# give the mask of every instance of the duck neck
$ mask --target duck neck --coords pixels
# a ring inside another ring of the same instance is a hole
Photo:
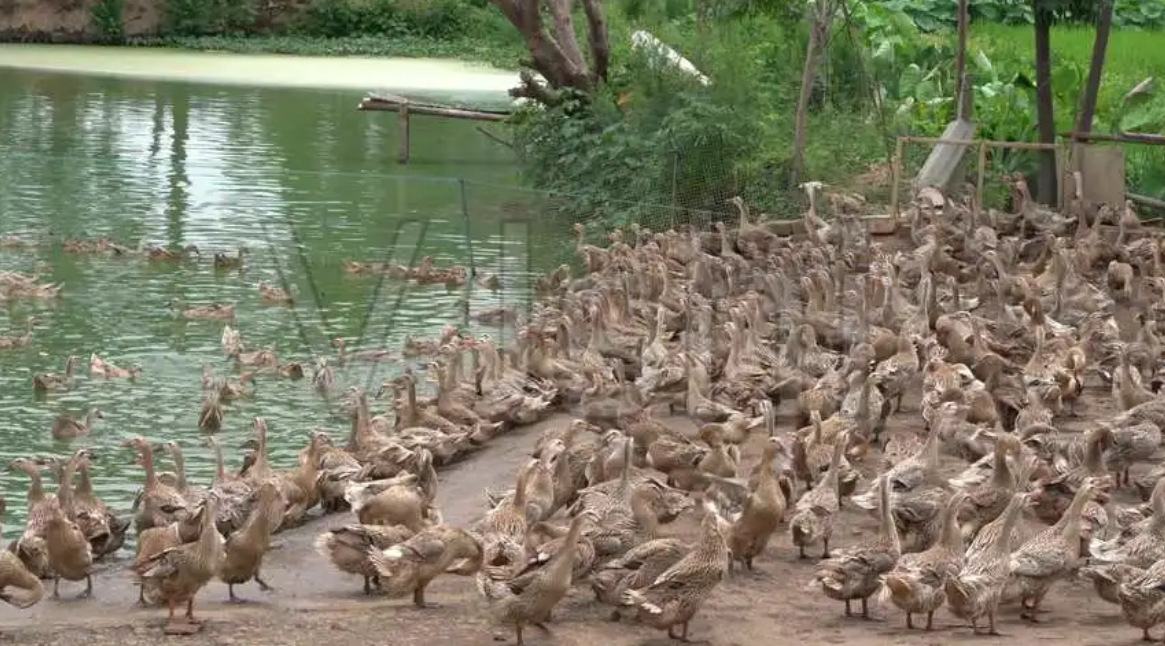
[[[197,560],[201,565],[216,569],[220,550],[219,542],[220,538],[216,526],[216,508],[213,497],[207,497],[203,513],[197,547]]]
[[[1082,487],[1077,492],[1070,506],[1056,525],[1066,543],[1070,545],[1077,545],[1079,540],[1081,519],[1084,508],[1090,498],[1090,490],[1086,487]]]
[[[887,541],[892,548],[893,552],[897,554],[901,554],[901,547],[899,534],[893,514],[891,502],[891,487],[889,477],[884,477],[880,489],[880,494],[881,532],[883,539]]]
[[[143,444],[139,450],[141,455],[142,465],[145,472],[145,477],[144,490],[148,492],[153,490],[158,486],[159,482],[156,475],[152,449],[147,444]]]
[[[32,467],[25,470],[30,480],[30,485],[27,498],[30,503],[40,501],[44,499],[45,495],[42,476],[38,469]]]
[[[644,536],[655,536],[658,526],[658,519],[647,499],[647,497],[643,492],[637,491],[631,498],[631,508],[633,517],[641,529]]]
[[[57,496],[60,506],[67,516],[73,518],[74,493],[72,487],[72,481],[76,464],[74,460],[70,459],[63,464],[59,476],[60,478]]]
[[[178,445],[174,444],[172,450],[172,458],[174,462],[175,468],[176,483],[179,491],[186,491],[187,487],[187,483],[184,454]]]
[[[215,482],[223,482],[228,479],[221,446],[217,441],[212,443],[212,448],[214,455],[216,466]]]
[[[91,496],[93,492],[90,470],[87,464],[83,463],[77,467],[78,478],[78,482],[75,488],[75,493],[87,496]]]
[[[1006,558],[1010,553],[1010,537],[1014,530],[1019,519],[1026,500],[1023,495],[1015,495],[1004,511],[1002,517],[1002,521],[999,533],[995,539],[994,549],[997,557],[1002,558]]]

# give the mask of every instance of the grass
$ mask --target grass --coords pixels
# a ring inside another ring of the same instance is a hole
[[[322,38],[303,36],[210,36],[192,37],[171,36],[131,39],[126,44],[132,46],[168,47],[200,51],[216,51],[247,54],[281,54],[311,56],[345,56],[431,58],[445,58],[484,63],[510,70],[522,54],[520,43],[499,42],[500,39],[484,39],[468,38],[449,41],[439,41],[423,38],[363,36],[339,38]]]
[[[248,36],[174,37],[135,39],[129,44],[239,53],[271,53],[316,56],[364,56],[449,58],[486,63],[509,70],[525,55],[521,40],[508,24],[489,23],[454,41],[394,36],[363,36],[324,38],[296,35],[274,36]],[[812,115],[810,128],[811,136],[806,162],[812,175],[826,181],[842,183],[871,169],[886,166],[887,150],[876,115],[843,110]],[[1148,76],[1165,77],[1165,48],[1160,47],[1161,32],[1119,31],[1112,33],[1098,108],[1097,131],[1111,130],[1112,116],[1118,112],[1124,93]],[[1032,28],[975,23],[972,27],[973,46],[982,48],[996,65],[1030,75],[1035,62]],[[757,161],[759,175],[779,174],[791,142],[791,112],[786,105],[792,97],[774,94],[760,99],[773,105],[766,116],[768,136]],[[1128,183],[1134,191],[1165,198],[1165,147],[1126,145]],[[1093,30],[1058,26],[1053,33],[1054,69],[1073,68],[1082,84],[1091,59]],[[801,48],[757,45],[767,38],[752,39],[756,54],[770,63],[770,69],[797,69]],[[631,26],[615,11],[611,17],[611,37],[616,60],[626,55]],[[1076,107],[1072,99],[1059,100],[1057,110],[1060,130],[1070,127]],[[661,37],[679,47],[685,39],[662,28],[656,31]],[[693,40],[685,53],[698,60],[706,53]],[[757,79],[756,92],[762,92],[761,87],[785,87],[773,79]],[[1165,115],[1165,91],[1156,100]],[[1066,93],[1073,98],[1079,90],[1077,86]]]
[[[1165,77],[1165,47],[1161,46],[1165,33],[1153,31],[1122,31],[1111,32],[1098,106],[1099,114],[1113,113],[1117,108],[1122,96],[1147,77]],[[1034,67],[1034,36],[1031,27],[987,24],[974,24],[972,28],[974,44],[979,45],[994,60],[1031,60]],[[1064,64],[1078,68],[1085,77],[1090,66],[1095,30],[1072,27],[1055,28],[1052,34],[1053,69]]]
[[[1165,47],[1159,46],[1165,35],[1158,31],[1119,30],[1111,33],[1098,101],[1096,130],[1112,130],[1113,118],[1122,110],[1122,99],[1129,90],[1148,77],[1165,78]],[[972,26],[973,43],[981,47],[994,60],[1031,60],[1034,67],[1034,36],[1031,27],[976,24]],[[1126,156],[1127,183],[1131,190],[1165,199],[1165,146],[1123,145]],[[1065,65],[1077,68],[1083,81],[1091,64],[1094,30],[1081,28],[1059,27],[1052,32],[1053,71]],[[1165,94],[1160,91],[1147,109],[1154,113],[1149,130],[1160,130],[1165,120]],[[1057,105],[1057,121],[1061,130],[1071,127],[1076,105]]]

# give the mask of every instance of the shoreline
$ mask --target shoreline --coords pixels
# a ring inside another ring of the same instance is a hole
[[[518,75],[483,63],[449,58],[417,57],[383,57],[363,55],[333,56],[248,52],[156,46],[108,46],[73,44],[0,43],[0,68],[53,73],[87,74],[118,78],[247,86],[359,91],[367,93],[381,91],[410,92],[492,99],[507,101],[509,89],[518,84]]]
[[[26,32],[15,30],[0,30],[0,46],[18,45],[29,46],[84,46],[129,50],[143,48],[196,52],[210,52],[264,55],[288,55],[316,58],[382,58],[446,60],[503,71],[517,67],[516,63],[525,53],[518,42],[513,43],[469,38],[447,41],[410,37],[385,38],[366,36],[331,38],[297,35],[201,36],[166,36],[147,34],[129,36],[116,41],[86,31]]]

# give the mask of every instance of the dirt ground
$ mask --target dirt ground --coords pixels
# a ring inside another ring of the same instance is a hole
[[[62,601],[47,599],[28,611],[0,607],[0,626],[5,640],[43,645],[188,643],[224,646],[313,645],[341,639],[345,643],[395,646],[439,642],[452,646],[492,644],[495,631],[470,579],[450,576],[438,579],[427,596],[440,607],[416,611],[407,600],[367,598],[360,593],[360,580],[336,572],[311,548],[315,536],[325,528],[351,520],[347,515],[322,518],[276,538],[283,544],[266,558],[265,575],[277,591],[264,595],[251,585],[239,589],[251,602],[229,605],[224,584],[214,582],[200,596],[198,610],[207,621],[201,634],[185,637],[161,637],[162,610],[133,608],[136,592],[122,562],[97,575],[95,600],[71,600],[81,586],[65,583]],[[1004,609],[999,638],[976,638],[951,615],[939,614],[935,632],[906,631],[902,614],[893,608],[878,608],[876,621],[844,618],[841,605],[808,588],[814,561],[799,561],[787,535],[782,532],[759,561],[757,572],[736,575],[721,585],[693,623],[691,638],[720,646],[772,646],[845,643],[853,646],[899,644],[945,645],[983,640],[1015,645],[1044,641],[1086,646],[1137,642],[1140,632],[1125,625],[1116,606],[1105,604],[1085,584],[1061,583],[1049,594],[1044,624],[1021,623],[1016,609]],[[466,524],[481,516],[483,508],[482,487],[507,487],[541,430],[566,418],[561,415],[502,437],[470,461],[443,472],[439,499],[448,522]],[[611,646],[668,644],[664,634],[626,622],[609,622],[610,609],[595,603],[587,586],[582,583],[556,612],[550,634],[528,631],[527,643],[567,646],[601,643]],[[849,507],[845,509],[834,541],[841,548],[877,531],[876,520]],[[1086,429],[1088,419],[1111,413],[1108,392],[1097,384],[1087,392],[1080,418],[1064,422],[1068,429]],[[666,535],[693,536],[696,524],[693,514],[663,528]],[[899,426],[921,422],[908,399],[906,410],[889,421]],[[785,403],[780,409],[780,429],[793,426],[793,404]],[[877,466],[877,456],[869,457],[862,469],[869,476]],[[1129,493],[1120,494],[1119,502],[1133,502]],[[756,446],[745,454],[755,461]],[[950,460],[952,470],[964,464]],[[685,419],[673,422],[692,428]]]

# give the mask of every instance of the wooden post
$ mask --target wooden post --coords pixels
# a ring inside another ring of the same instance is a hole
[[[957,103],[956,114],[958,120],[970,120],[973,107],[973,92],[966,69],[966,55],[969,25],[969,0],[960,0],[958,7],[957,22],[957,28],[958,42],[956,54],[955,67],[956,99]]]
[[[892,165],[891,212],[894,228],[897,229],[900,215],[899,194],[900,189],[899,185],[901,181],[905,139],[899,136],[895,146],[894,161]]]
[[[1081,100],[1076,127],[1076,133],[1090,133],[1095,110],[1112,22],[1113,8],[1114,2],[1107,0],[1100,5],[1089,73]],[[1075,144],[1081,139],[1074,139]]]
[[[410,157],[410,123],[409,104],[407,100],[400,103],[398,113],[399,146],[398,159],[399,163],[408,165]]]
[[[977,176],[976,187],[976,208],[980,210],[984,208],[983,203],[984,198],[985,180],[988,152],[988,146],[986,140],[980,143],[978,154]],[[978,211],[974,214],[978,217]]]

